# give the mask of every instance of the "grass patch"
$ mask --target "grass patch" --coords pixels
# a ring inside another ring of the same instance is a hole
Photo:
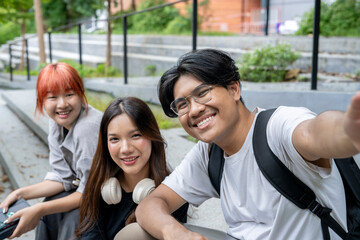
[[[104,112],[112,100],[116,99],[110,94],[102,92],[98,92],[94,91],[86,90],[85,94],[87,98],[89,104],[95,108],[103,112]],[[178,120],[177,118],[170,118],[165,115],[160,105],[155,104],[147,103],[152,111],[155,117],[160,128],[161,129],[166,129],[182,127]]]
[[[192,142],[197,143],[199,140],[189,135],[185,138],[188,140]]]
[[[160,129],[164,129],[177,128],[182,127],[180,123],[177,118],[170,118],[165,115],[163,111],[161,106],[154,104],[148,103],[148,104],[154,115],[158,123]]]
[[[85,93],[86,96],[89,104],[95,108],[103,112],[104,112],[107,107],[114,98],[111,94],[106,93],[86,90]]]

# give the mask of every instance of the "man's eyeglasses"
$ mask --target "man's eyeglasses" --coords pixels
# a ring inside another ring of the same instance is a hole
[[[211,94],[211,90],[214,86],[204,85],[206,84],[201,84],[192,91],[190,95],[184,98],[178,98],[171,102],[170,107],[174,113],[178,115],[179,117],[184,115],[189,112],[190,107],[189,106],[190,103],[188,99],[190,97],[192,97],[197,103],[204,104],[211,100],[212,98]]]

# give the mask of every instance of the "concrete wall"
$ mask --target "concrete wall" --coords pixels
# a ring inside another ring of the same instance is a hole
[[[173,65],[180,56],[192,49],[192,40],[190,36],[164,36],[142,35],[129,35],[128,40],[129,74],[140,76],[145,74],[146,67],[150,65],[155,65],[158,72],[163,72]],[[216,48],[224,50],[230,53],[235,60],[240,59],[243,54],[259,47],[270,44],[273,45],[281,43],[287,43],[291,45],[293,49],[301,53],[301,58],[294,63],[293,67],[302,69],[305,72],[312,68],[312,37],[302,36],[271,36],[267,37],[259,36],[215,36],[211,37],[207,36],[198,36],[197,40],[198,44],[198,49],[203,48]],[[344,38],[336,37],[328,38],[320,37],[318,70],[321,72],[336,73],[357,73],[360,69],[360,38]],[[105,62],[106,44],[106,35],[95,35],[83,34],[82,39],[83,47],[82,45],[83,61],[85,64],[94,66]],[[78,61],[79,57],[79,50],[77,34],[52,34],[52,54],[55,61],[60,59],[69,58]],[[112,35],[112,56],[113,66],[123,69],[123,39],[122,35]],[[32,69],[38,61],[37,51],[37,39],[32,37],[29,41],[29,50]],[[8,48],[4,46],[0,57],[7,54]],[[45,38],[46,51],[48,52],[48,45],[47,38]],[[4,60],[6,65],[9,60]]]

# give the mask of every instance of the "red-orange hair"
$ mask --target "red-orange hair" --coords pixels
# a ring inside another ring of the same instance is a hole
[[[83,81],[78,72],[71,66],[65,63],[58,63],[50,64],[43,68],[39,73],[36,87],[37,95],[36,112],[43,114],[43,109],[44,101],[49,90],[55,94],[58,94],[62,91],[64,91],[68,89],[72,89],[75,93],[79,95],[87,111],[87,100],[85,94],[85,90],[84,86]]]

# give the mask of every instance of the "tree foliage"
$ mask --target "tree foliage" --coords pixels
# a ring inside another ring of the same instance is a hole
[[[5,23],[9,21],[16,22],[18,22],[20,18],[21,19],[28,19],[33,17],[32,5],[32,1],[24,0],[0,0],[0,21],[1,23]]]
[[[360,1],[356,0],[337,0],[329,5],[323,3],[321,4],[320,23],[320,35],[325,36],[360,36]],[[313,34],[314,9],[312,9],[304,14],[300,23],[300,27],[296,34],[299,35]]]
[[[5,43],[10,40],[12,40],[17,37],[21,35],[21,30],[18,24],[17,24],[13,22],[9,21],[5,23],[0,23],[0,45]],[[26,25],[27,33],[31,33],[35,32],[35,26],[34,21],[29,19],[30,20],[26,20]]]
[[[25,20],[33,19],[34,13],[32,10],[32,1],[24,0],[0,0],[0,23],[2,27],[4,25],[8,28],[11,24],[8,23],[11,22],[18,25],[22,24],[27,21]],[[16,32],[20,32],[20,29]]]
[[[160,32],[164,30],[169,22],[180,14],[174,6],[169,6],[162,8],[158,9],[133,16],[133,27],[132,25],[133,30],[144,32]],[[138,5],[138,10],[142,10],[165,3],[165,0],[144,0]]]
[[[0,0],[0,22],[4,22],[8,21],[13,22],[18,25],[21,32],[22,40],[23,40],[20,60],[20,64],[19,68],[22,70],[24,67],[25,61],[24,57],[25,51],[25,44],[26,24],[26,20],[29,19],[33,18],[34,14],[32,10],[32,1],[22,0]]]
[[[100,8],[104,7],[103,1],[99,0],[85,0],[87,1],[79,0],[43,0],[42,6],[43,16],[49,28],[54,28],[74,22],[82,18],[87,17],[95,16],[96,10]]]

